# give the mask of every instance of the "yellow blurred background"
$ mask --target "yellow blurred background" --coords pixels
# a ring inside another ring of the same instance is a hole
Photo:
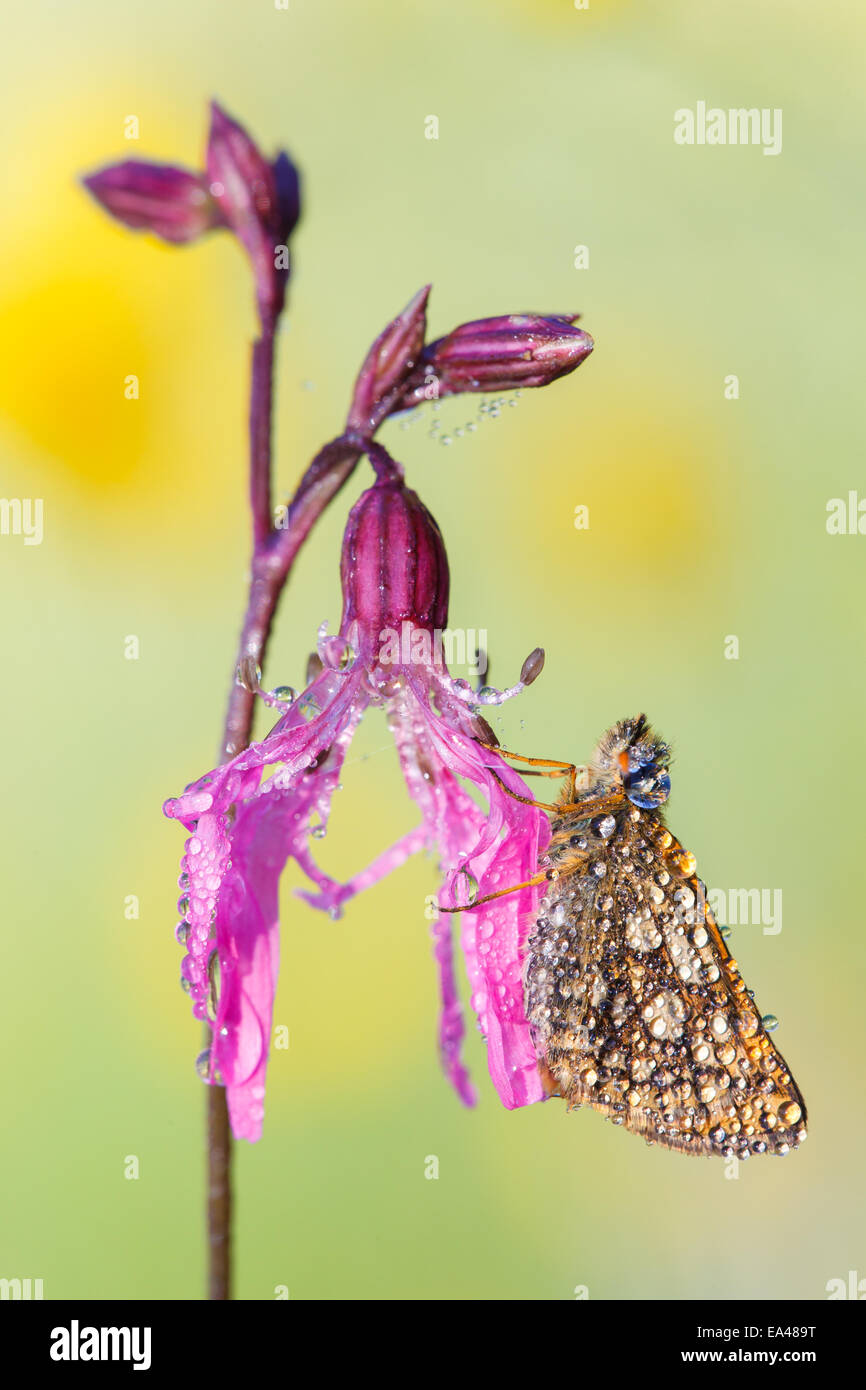
[[[225,234],[176,250],[111,224],[75,181],[105,162],[136,157],[199,165],[213,95],[272,153],[285,145],[303,169],[305,205],[278,365],[277,479],[283,496],[320,443],[340,430],[355,372],[373,336],[430,279],[432,335],[485,313],[582,311],[597,350],[577,374],[480,420],[478,397],[443,402],[448,449],[429,436],[431,415],[382,433],[443,528],[452,564],[452,625],[487,629],[494,684],[510,684],[532,646],[548,649],[543,678],[495,724],[506,747],[581,762],[613,720],[645,709],[676,750],[670,821],[710,886],[784,890],[784,930],[736,929],[731,945],[810,1104],[810,1141],[787,1160],[755,1159],[727,1178],[724,1163],[689,1162],[554,1103],[509,1114],[499,1107],[472,1024],[468,1048],[481,1103],[463,1111],[438,1071],[436,981],[422,901],[436,886],[434,864],[417,860],[330,923],[284,892],[283,963],[274,1022],[288,1026],[291,1047],[272,1056],[264,1139],[237,1156],[237,1297],[465,1299],[671,1298],[823,1298],[828,1280],[865,1272],[862,941],[863,538],[827,535],[826,504],[862,483],[860,324],[852,306],[862,255],[863,13],[788,0],[703,5],[554,0],[256,4],[157,0],[143,10],[88,0],[19,10],[8,20],[0,98],[5,136],[0,241],[0,432],[4,497],[44,499],[44,543],[3,535],[4,961],[0,1276],[43,1278],[45,1298],[201,1298],[204,1089],[193,1071],[200,1031],[179,988],[174,901],[182,836],[159,806],[215,760],[247,569],[245,418],[252,294],[241,252]],[[345,878],[415,822],[379,715],[363,724],[322,850],[326,867]],[[347,508],[367,480],[361,469],[307,544],[282,607],[265,682],[299,684],[318,623],[339,618],[338,544]],[[697,103],[783,109],[784,150],[675,146],[672,113]],[[124,399],[126,375],[140,377],[140,399]],[[140,139],[124,140],[126,116],[138,116]],[[428,115],[439,116],[439,140],[424,139]]]

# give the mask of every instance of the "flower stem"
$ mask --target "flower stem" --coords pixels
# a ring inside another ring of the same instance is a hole
[[[249,427],[250,441],[250,497],[255,547],[263,544],[271,528],[271,495],[272,409],[276,319],[271,315],[261,317],[261,337],[253,344],[252,357]]]
[[[261,337],[253,346],[250,412],[250,498],[253,521],[253,549],[247,605],[234,668],[247,656],[262,668],[279,600],[297,553],[319,516],[348,480],[362,453],[363,441],[351,431],[324,446],[307,469],[285,513],[285,526],[274,525],[271,515],[272,445],[272,414],[275,320],[263,320]],[[225,1088],[209,1086],[207,1106],[208,1181],[207,1210],[209,1266],[209,1301],[224,1301],[232,1298],[232,1141]],[[227,762],[245,749],[251,741],[255,708],[255,692],[232,681],[219,760]]]
[[[207,1091],[208,1191],[207,1198],[207,1211],[209,1254],[208,1300],[231,1300],[231,1235],[232,1197],[231,1176],[232,1144],[225,1089],[219,1086],[208,1086]]]

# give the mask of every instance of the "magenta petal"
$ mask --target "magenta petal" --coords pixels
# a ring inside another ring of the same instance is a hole
[[[232,867],[220,895],[216,929],[220,968],[220,993],[212,1049],[212,1069],[226,1087],[229,1112],[234,1137],[255,1142],[260,1138],[264,1111],[265,1079],[279,960],[278,882],[289,852],[294,825],[290,818],[273,814],[277,808],[263,799],[240,809],[232,834]]]
[[[501,1100],[510,1109],[545,1098],[538,1070],[538,1058],[525,1015],[522,976],[528,932],[541,891],[537,888],[526,888],[502,897],[476,911],[461,914],[462,944],[472,991],[472,1003],[488,1045],[488,1068]],[[469,874],[477,881],[477,897],[523,882],[537,875],[537,865],[549,838],[549,824],[541,812],[509,796],[490,772],[493,767],[502,782],[520,795],[528,794],[524,783],[499,757],[485,749],[452,725],[428,712],[426,721],[439,757],[453,772],[472,781],[483,790],[490,806],[487,816],[482,818],[480,834],[460,865],[452,859],[442,896],[448,901],[448,893],[461,892],[459,880]],[[467,900],[465,886],[457,902]]]
[[[476,1095],[461,1056],[461,1046],[464,1033],[463,1017],[458,995],[454,970],[452,930],[450,917],[441,914],[433,926],[434,954],[439,967],[441,1005],[439,1029],[439,1046],[443,1070],[465,1105],[474,1106],[476,1102]]]
[[[279,957],[278,928],[278,883],[288,856],[308,864],[307,832],[313,811],[324,823],[345,752],[367,699],[360,687],[360,673],[323,671],[268,736],[166,803],[165,813],[184,822],[191,831],[182,865],[186,885],[180,907],[188,927],[187,954],[181,969],[198,1019],[211,1018],[214,1036],[210,1054],[209,1081],[225,1084],[233,1134],[254,1142],[261,1134],[265,1080]],[[212,1019],[211,959],[215,948],[220,966],[216,1019]],[[259,786],[265,765],[283,764],[263,786]],[[307,723],[300,706],[320,711]]]

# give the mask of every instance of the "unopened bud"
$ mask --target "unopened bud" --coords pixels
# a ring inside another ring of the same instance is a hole
[[[401,397],[406,381],[422,354],[426,328],[426,305],[430,290],[429,284],[421,289],[398,316],[390,322],[371,346],[357,379],[346,427],[368,436],[372,435],[394,406],[395,400]]]
[[[420,404],[430,393],[431,378],[436,380],[438,396],[465,392],[490,392],[546,385],[575,369],[593,350],[593,341],[589,334],[574,326],[574,315],[546,316],[523,314],[478,320],[461,325],[448,335],[426,346],[421,362],[409,380],[397,410]]]
[[[263,315],[274,315],[282,308],[289,265],[280,262],[279,248],[284,245],[297,219],[299,211],[299,190],[297,174],[287,156],[281,155],[273,166],[266,160],[244,128],[234,120],[216,103],[212,103],[206,162],[210,193],[219,206],[227,224],[244,244],[252,265],[260,311]]]
[[[342,635],[353,631],[353,643],[365,662],[381,659],[382,648],[400,640],[405,626],[433,631],[447,627],[449,572],[443,540],[437,524],[416,494],[405,486],[401,477],[382,477],[364,493],[352,509],[345,529],[341,562],[343,600]]]
[[[131,229],[150,231],[165,241],[176,244],[188,243],[211,229],[226,225],[220,208],[208,192],[206,179],[176,166],[129,160],[103,169],[84,178],[83,182],[94,197],[107,212]]]

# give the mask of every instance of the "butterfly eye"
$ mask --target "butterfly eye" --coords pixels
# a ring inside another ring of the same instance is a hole
[[[665,770],[660,770],[653,764],[638,768],[623,777],[623,787],[627,797],[636,806],[643,809],[655,809],[666,801],[670,793],[671,783],[669,773]]]

